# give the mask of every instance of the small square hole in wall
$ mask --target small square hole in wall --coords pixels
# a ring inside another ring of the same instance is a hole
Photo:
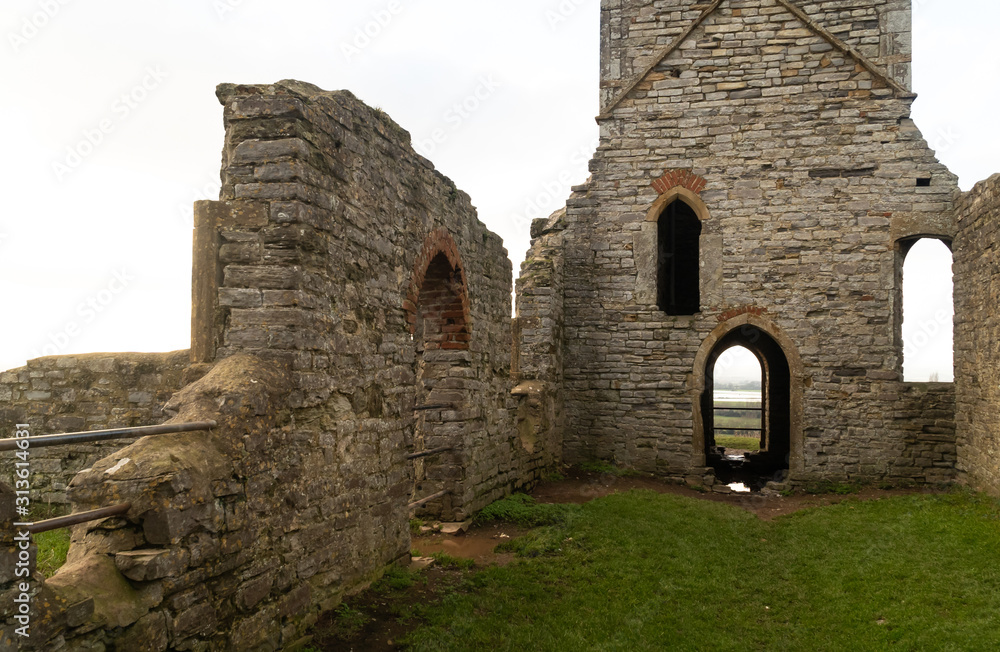
[[[917,178],[916,183],[916,187],[929,187],[931,184],[931,178]]]

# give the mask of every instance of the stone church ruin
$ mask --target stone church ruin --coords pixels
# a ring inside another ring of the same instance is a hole
[[[4,529],[2,650],[279,650],[297,646],[317,617],[409,553],[409,520],[414,512],[456,522],[516,489],[530,487],[557,464],[602,460],[692,485],[719,486],[729,463],[715,440],[712,369],[726,349],[743,345],[762,363],[761,451],[745,459],[753,475],[787,487],[821,480],[966,485],[1000,495],[1000,351],[994,311],[1000,292],[1000,254],[996,252],[1000,175],[963,194],[910,119],[910,3],[906,0],[654,0],[602,0],[600,137],[586,184],[575,187],[563,210],[531,224],[531,246],[516,283],[516,318],[510,319],[512,270],[503,242],[480,222],[468,196],[412,149],[408,132],[346,91],[326,92],[302,82],[219,86],[225,122],[221,199],[196,203],[191,350],[166,354],[93,354],[42,358],[0,375],[3,423],[30,423],[33,433],[214,421],[212,429],[35,452],[34,500],[73,504],[73,512],[128,503],[127,513],[75,526],[67,564],[51,578],[32,577],[31,640],[16,638],[15,532]],[[901,263],[919,238],[940,239],[954,252],[955,383],[903,382]],[[12,489],[1,486],[0,518],[15,521]]]

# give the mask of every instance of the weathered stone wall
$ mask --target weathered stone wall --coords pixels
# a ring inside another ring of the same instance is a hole
[[[950,238],[954,231],[950,213],[957,179],[938,162],[909,117],[913,96],[841,42],[812,26],[829,18],[826,14],[804,21],[778,0],[750,0],[721,4],[695,25],[705,5],[686,11],[661,11],[660,3],[604,3],[605,45],[605,109],[600,118],[602,142],[591,165],[592,181],[570,199],[565,220],[565,299],[566,459],[598,457],[679,478],[705,462],[695,437],[702,370],[694,362],[708,334],[743,324],[741,315],[756,315],[762,329],[782,344],[792,368],[792,479],[911,479],[938,483],[948,474],[932,464],[946,461],[948,441],[925,442],[893,417],[899,397],[919,391],[901,382],[899,239],[920,234]],[[669,200],[680,198],[700,217],[700,312],[691,316],[667,316],[655,304],[656,216]],[[908,405],[906,413],[947,432],[952,415],[944,389],[938,401]],[[649,54],[687,31],[688,35],[655,66]],[[940,445],[930,468],[915,462]],[[856,35],[859,48],[872,38],[863,25]],[[607,82],[617,76],[622,85],[611,90]],[[656,28],[635,36],[636,25]],[[651,71],[641,79],[630,76],[648,67]],[[906,42],[896,31],[884,36]],[[890,5],[873,3],[880,12]]]
[[[409,147],[409,135],[382,113],[365,106],[347,92],[328,93],[296,81],[269,86],[220,86],[226,124],[222,200],[196,204],[195,250],[190,379],[201,378],[175,395],[163,409],[177,422],[215,420],[221,425],[209,432],[143,439],[100,460],[74,478],[69,493],[78,510],[129,502],[128,515],[77,527],[66,567],[37,589],[33,639],[38,649],[277,649],[295,646],[319,613],[378,575],[386,565],[407,555],[412,501],[439,496],[417,508],[444,519],[461,519],[512,490],[529,485],[559,459],[555,402],[540,410],[534,393],[512,393],[511,268],[501,241],[478,220],[468,197]],[[441,447],[450,449],[414,461],[408,455]],[[118,380],[140,387],[134,373]]]
[[[29,423],[33,436],[157,424],[163,421],[162,407],[172,394],[181,388],[183,371],[189,363],[188,350],[169,353],[103,353],[46,357],[29,361],[26,366],[0,373],[0,424]],[[68,503],[66,488],[76,473],[135,440],[127,439],[89,444],[34,449],[31,454],[32,492],[35,501],[61,504]],[[0,481],[12,485],[12,467],[6,464],[0,472]]]
[[[223,86],[219,94],[227,107],[222,202],[201,204],[199,223],[214,220],[219,232],[215,269],[199,277],[220,279],[215,306],[203,310],[215,323],[194,331],[220,334],[212,343],[221,357],[243,350],[290,366],[297,382],[291,405],[308,412],[302,427],[317,436],[336,423],[332,444],[345,453],[343,475],[364,477],[356,492],[381,495],[385,488],[366,486],[377,477],[357,461],[381,451],[391,492],[408,491],[417,468],[403,457],[429,441],[453,445],[455,450],[423,464],[437,467],[437,480],[412,492],[416,499],[445,488],[454,490],[437,508],[455,518],[469,514],[526,480],[551,461],[518,445],[511,424],[510,376],[510,263],[500,239],[479,222],[469,198],[409,147],[409,135],[382,113],[366,107],[347,92],[325,93],[309,85],[290,82],[271,86]],[[422,314],[421,297],[428,268],[439,255],[445,255],[467,313],[462,350],[431,351],[415,332]],[[446,384],[464,399],[439,412],[418,409],[418,374],[427,370],[449,376]]]
[[[531,229],[532,240],[517,282],[517,331],[515,335],[515,348],[518,359],[513,375],[516,383],[514,393],[522,399],[519,406],[517,427],[522,446],[548,450],[548,461],[561,460],[564,420],[563,338],[564,264],[562,233],[565,210],[560,210],[548,218],[534,220]]]
[[[301,513],[294,502],[308,498],[271,490],[282,451],[293,435],[287,426],[291,416],[284,400],[290,388],[287,372],[247,356],[233,356],[174,396],[164,410],[175,416],[166,423],[216,420],[219,426],[211,431],[141,438],[74,477],[69,493],[78,511],[125,503],[131,504],[129,514],[76,526],[66,564],[48,581],[33,576],[30,639],[18,639],[12,632],[12,594],[4,595],[0,649],[9,649],[18,640],[21,649],[55,651],[232,649],[277,649],[281,636],[296,637],[314,591],[330,600],[329,586],[374,569],[358,566],[341,538],[316,524],[321,509],[332,511],[333,496]],[[382,553],[383,541],[372,541],[373,554]]]
[[[955,259],[955,356],[956,370],[958,461],[959,480],[976,488],[1000,495],[1000,372],[1000,324],[997,319],[1000,302],[1000,255],[996,245],[1000,238],[1000,175],[995,175],[962,195],[956,204],[958,232],[953,244]]]
[[[602,0],[602,67],[601,82],[602,106],[607,106],[635,75],[658,62],[658,53],[683,36],[688,25],[707,11],[713,11],[721,5],[748,24],[788,20],[791,16],[788,5],[802,9],[812,21],[884,69],[902,86],[910,89],[912,50],[911,27],[911,0],[840,0],[817,3],[804,3],[800,0],[788,0],[787,4],[776,1],[762,6],[754,0],[715,1],[671,0]],[[731,40],[739,33],[719,25],[711,25],[702,33],[700,43]],[[776,38],[779,31],[802,29],[802,24],[775,29]]]

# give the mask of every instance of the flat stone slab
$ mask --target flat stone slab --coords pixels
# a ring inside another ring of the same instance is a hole
[[[417,571],[425,569],[433,565],[435,562],[434,558],[430,557],[412,557],[411,562],[409,567],[411,571]]]
[[[442,523],[439,531],[443,534],[452,535],[460,535],[465,533],[471,525],[471,520],[460,522]]]

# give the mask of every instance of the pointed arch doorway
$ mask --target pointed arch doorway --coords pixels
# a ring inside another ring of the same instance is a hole
[[[801,459],[801,399],[800,364],[790,343],[781,344],[765,325],[752,323],[747,315],[736,324],[723,324],[704,342],[697,358],[695,373],[696,390],[699,395],[695,432],[696,456],[704,460],[704,465],[714,468],[718,479],[725,483],[742,482],[752,489],[758,489],[771,480],[783,481]],[[760,364],[759,439],[755,450],[729,450],[716,439],[717,432],[727,430],[728,422],[720,418],[717,426],[717,414],[725,415],[727,408],[716,392],[716,367],[721,355],[735,347],[742,347],[750,352]],[[791,350],[791,360],[785,350]]]

